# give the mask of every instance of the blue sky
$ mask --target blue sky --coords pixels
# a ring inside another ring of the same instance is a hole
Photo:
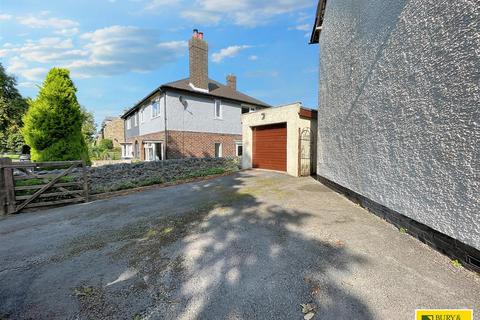
[[[10,74],[17,76],[20,91],[26,96],[34,97],[48,69],[54,66],[70,68],[73,79],[78,89],[78,98],[80,103],[95,114],[96,122],[100,124],[104,117],[119,115],[162,83],[188,77],[188,50],[187,43],[194,27],[204,32],[209,45],[209,77],[223,83],[227,74],[237,74],[238,90],[271,104],[277,105],[300,100],[306,106],[315,108],[317,104],[318,64],[318,47],[306,44],[314,18],[316,0],[192,0],[56,0],[43,1],[33,0],[0,0],[0,61]]]

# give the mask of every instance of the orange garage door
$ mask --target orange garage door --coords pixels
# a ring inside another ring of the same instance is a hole
[[[253,128],[253,168],[258,168],[282,171],[286,171],[287,157],[287,136],[286,123],[278,124],[254,127]]]

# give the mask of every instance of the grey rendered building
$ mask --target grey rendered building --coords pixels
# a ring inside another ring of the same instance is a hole
[[[227,76],[225,85],[208,77],[208,44],[203,38],[203,34],[194,29],[194,34],[189,44],[190,77],[161,85],[141,100],[121,116],[125,122],[125,142],[123,146],[123,157],[151,161],[176,158],[193,157],[211,157],[238,156],[242,154],[242,141],[241,114],[259,109],[271,107],[270,105],[244,94],[237,90],[237,78],[232,75]]]
[[[320,0],[318,6],[316,19],[310,43],[320,43],[320,75],[318,120],[318,156],[317,171],[320,179],[335,186],[384,218],[406,229],[421,240],[474,268],[480,270],[480,60],[478,55],[480,20],[478,1],[394,0]]]

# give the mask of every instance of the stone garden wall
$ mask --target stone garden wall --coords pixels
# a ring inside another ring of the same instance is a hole
[[[125,163],[101,166],[99,167],[91,167],[89,174],[91,193],[95,194],[133,188],[137,187],[163,183],[209,175],[238,171],[239,169],[239,158],[188,158],[153,162],[144,162],[127,164]]]

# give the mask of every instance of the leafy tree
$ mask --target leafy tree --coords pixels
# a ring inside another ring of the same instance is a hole
[[[82,125],[84,121],[84,116],[81,111],[76,95],[76,89],[69,75],[69,70],[60,68],[52,68],[47,75],[42,87],[40,89],[36,99],[29,102],[29,109],[23,120],[24,124],[22,131],[26,142],[31,148],[31,158],[35,161],[54,161],[77,160],[82,159],[90,164],[87,148],[82,130]]]
[[[12,76],[7,75],[4,68],[0,62],[0,152],[13,151],[18,152],[24,143],[20,130],[22,123],[22,117],[28,109],[28,104],[18,91],[16,87],[16,79]]]
[[[88,146],[90,146],[94,143],[95,139],[96,130],[96,126],[93,113],[88,111],[85,107],[81,107],[81,111],[83,116],[82,132],[84,136],[85,142],[86,142]]]

